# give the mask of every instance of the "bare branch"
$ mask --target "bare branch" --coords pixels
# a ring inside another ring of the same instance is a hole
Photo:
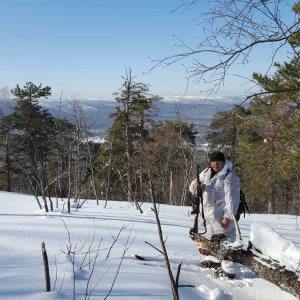
[[[207,83],[211,85],[210,91],[217,91],[224,83],[229,70],[235,65],[239,64],[244,65],[250,63],[253,51],[263,45],[270,45],[270,64],[267,70],[271,67],[277,56],[279,50],[285,47],[290,50],[292,54],[299,57],[299,52],[289,41],[300,32],[300,20],[292,10],[292,5],[296,1],[288,1],[276,0],[272,1],[250,0],[216,0],[212,2],[207,0],[192,0],[188,1],[183,1],[172,13],[180,11],[185,14],[190,10],[201,9],[202,12],[197,20],[203,27],[204,38],[194,46],[189,45],[182,39],[176,36],[175,37],[178,43],[176,46],[185,50],[173,55],[168,56],[161,59],[151,59],[153,64],[149,71],[159,67],[167,67],[176,63],[186,61],[187,63],[186,69],[188,81],[192,79],[199,83]],[[289,13],[288,17],[285,15]]]

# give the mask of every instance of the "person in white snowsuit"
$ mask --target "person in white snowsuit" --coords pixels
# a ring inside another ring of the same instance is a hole
[[[196,178],[191,184],[189,189],[192,194],[196,195],[201,186],[203,198],[203,202],[204,216],[206,220],[207,231],[205,237],[209,239],[214,238],[221,238],[225,237],[233,242],[236,237],[236,230],[234,222],[234,217],[238,209],[240,198],[240,184],[239,179],[233,170],[233,166],[231,162],[227,160],[222,152],[213,152],[210,156],[210,167],[202,171],[199,176],[199,183]]]

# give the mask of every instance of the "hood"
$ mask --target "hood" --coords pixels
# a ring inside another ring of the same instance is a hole
[[[220,176],[222,175],[226,175],[228,172],[228,170],[232,170],[233,166],[232,162],[228,160],[225,160],[225,163],[223,168],[220,172],[216,173]]]

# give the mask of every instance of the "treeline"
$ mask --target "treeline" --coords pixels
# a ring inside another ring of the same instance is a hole
[[[105,142],[100,144],[93,142],[90,137],[86,118],[79,102],[73,101],[73,118],[75,122],[71,123],[66,119],[55,118],[38,104],[38,99],[50,97],[51,87],[37,86],[29,82],[22,88],[18,86],[11,91],[16,102],[12,113],[1,117],[0,130],[0,190],[21,192],[34,194],[40,208],[49,211],[55,206],[53,200],[66,199],[68,212],[73,202],[80,206],[85,199],[95,199],[99,204],[99,199],[127,200],[142,212],[142,203],[154,200],[160,203],[176,205],[190,205],[186,197],[189,183],[195,178],[196,164],[200,164],[204,169],[207,165],[207,151],[199,150],[195,142],[197,133],[194,125],[180,120],[160,122],[155,121],[154,103],[161,100],[159,96],[151,95],[148,85],[133,80],[131,70],[127,70],[120,92],[114,94],[117,105],[114,112],[110,117],[113,121],[107,133]],[[299,214],[300,202],[300,115],[299,111],[300,71],[300,61],[296,56],[289,62],[275,65],[276,71],[273,76],[264,76],[255,72],[253,78],[262,88],[264,92],[252,96],[246,106],[235,106],[231,110],[217,113],[212,120],[207,137],[209,144],[208,152],[216,149],[224,151],[227,157],[233,161],[252,212]]]
[[[106,141],[101,144],[94,142],[90,137],[87,121],[79,102],[73,101],[73,118],[76,122],[71,123],[66,119],[55,118],[38,104],[39,98],[48,98],[51,94],[51,88],[29,82],[23,87],[18,86],[11,91],[14,98],[14,106],[10,115],[2,115],[0,126],[0,190],[30,193],[35,195],[39,207],[48,211],[52,210],[59,199],[66,199],[68,212],[73,202],[80,206],[85,199],[103,199],[128,200],[142,211],[141,204],[146,201],[151,201],[154,194],[159,202],[180,205],[186,205],[186,191],[194,159],[196,130],[193,124],[184,123],[179,118],[176,122],[154,122],[155,112],[153,106],[160,97],[149,94],[149,87],[142,83],[134,82],[130,69],[124,78],[124,83],[119,92],[114,95],[117,105],[112,115],[113,123],[107,134]]]

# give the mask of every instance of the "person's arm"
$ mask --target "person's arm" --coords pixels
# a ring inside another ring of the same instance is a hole
[[[196,179],[192,181],[189,187],[189,191],[191,192],[193,196],[196,196],[197,192],[197,179]]]
[[[230,220],[224,217],[222,220],[221,225],[223,228],[227,228],[229,224]]]
[[[224,180],[225,203],[224,212],[224,217],[222,221],[222,225],[225,229],[228,226],[229,222],[232,218],[232,215],[235,215],[237,211],[239,205],[240,197],[240,185],[238,177],[233,173],[229,173]]]
[[[189,191],[194,195],[192,196],[196,196],[200,191],[201,187],[201,183],[203,179],[203,172],[205,171],[202,171],[199,176],[199,180],[195,179],[192,181],[189,187]]]

